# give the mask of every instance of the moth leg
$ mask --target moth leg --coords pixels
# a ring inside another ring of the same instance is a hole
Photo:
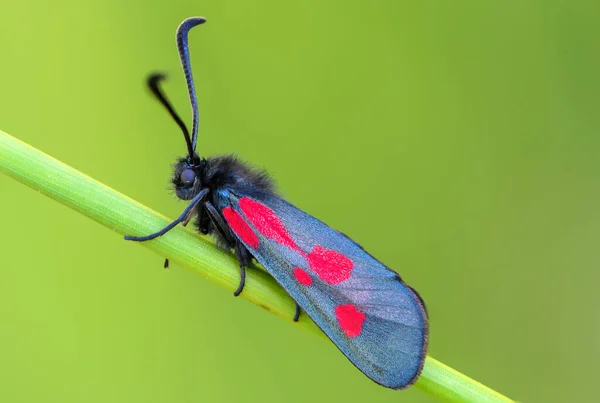
[[[237,289],[234,291],[233,295],[236,297],[240,295],[244,288],[245,284],[246,273],[246,269],[245,266],[240,266],[240,282]]]
[[[210,232],[210,225],[211,221],[206,209],[204,205],[203,207],[198,209],[198,214],[196,223],[199,231],[204,235],[208,235]]]
[[[301,313],[301,309],[297,302],[293,301],[295,302],[295,314],[293,320],[294,322],[298,322]]]
[[[236,241],[228,226],[212,204],[208,201],[203,204],[212,222],[213,226],[228,243],[232,247],[234,247],[236,256],[240,266],[240,282],[237,289],[234,292],[234,296],[239,296],[244,289],[246,276],[246,267],[251,263],[252,257],[246,248],[241,243]]]
[[[242,244],[238,242],[235,246],[235,250],[236,256],[240,265],[240,282],[237,288],[234,293],[234,296],[239,296],[243,290],[245,285],[246,273],[246,268],[250,263],[252,258],[250,254],[246,248]]]
[[[208,201],[203,204],[212,222],[214,227],[219,231],[222,238],[226,240],[231,247],[235,247],[235,239],[233,235],[230,231],[228,226],[212,204]]]
[[[190,210],[187,215],[182,222],[182,224],[184,227],[187,226],[187,225],[193,216],[194,210],[195,209],[190,209]]]
[[[157,232],[146,236],[141,236],[141,237],[125,235],[124,239],[133,241],[142,242],[154,239],[163,235],[172,229],[180,223],[184,222],[190,216],[192,211],[209,191],[209,189],[207,188],[198,193],[178,218]]]

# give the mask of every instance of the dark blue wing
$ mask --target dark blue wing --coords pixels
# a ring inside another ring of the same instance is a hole
[[[377,383],[391,388],[400,389],[411,385],[419,375],[425,359],[428,334],[427,315],[421,299],[415,291],[401,281],[399,276],[374,258],[346,236],[332,229],[322,222],[280,199],[272,196],[253,198],[234,193],[230,190],[218,190],[217,195],[217,206],[238,238],[252,254],[281,285],[356,367]]]

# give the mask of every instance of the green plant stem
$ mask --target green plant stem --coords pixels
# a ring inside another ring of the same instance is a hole
[[[168,223],[168,219],[139,203],[9,135],[0,130],[0,171],[63,204],[87,216],[120,234],[146,234],[154,232]],[[179,225],[166,235],[155,240],[141,244],[176,263],[232,291],[237,288],[239,280],[239,269],[233,257],[217,249],[212,242]],[[455,402],[512,402],[512,400],[475,381],[428,356],[421,376],[415,386],[433,395]],[[261,270],[249,270],[242,297],[291,322],[295,308],[292,300],[267,273]],[[302,315],[300,321],[296,324],[326,339],[322,332],[306,315]]]

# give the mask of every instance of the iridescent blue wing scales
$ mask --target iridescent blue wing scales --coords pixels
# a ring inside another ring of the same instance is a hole
[[[349,359],[359,369],[377,383],[396,389],[404,388],[412,384],[420,374],[426,354],[428,331],[427,317],[423,303],[417,293],[403,282],[397,274],[379,262],[346,236],[332,229],[322,222],[275,196],[248,197],[228,190],[218,190],[217,195],[217,207],[223,214],[232,231],[254,256]]]

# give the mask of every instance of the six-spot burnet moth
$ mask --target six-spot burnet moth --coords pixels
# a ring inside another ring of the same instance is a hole
[[[296,321],[302,309],[312,319],[354,365],[375,382],[394,389],[403,389],[415,382],[423,367],[428,339],[428,319],[423,301],[415,290],[403,282],[399,275],[377,260],[351,239],[284,200],[277,194],[271,181],[265,172],[256,170],[241,162],[234,155],[201,158],[196,152],[199,116],[188,48],[188,31],[206,20],[200,16],[184,20],[176,31],[176,41],[189,95],[193,116],[191,134],[158,85],[165,76],[157,74],[150,76],[148,84],[152,92],[167,110],[183,132],[187,146],[187,154],[175,163],[172,181],[177,197],[191,202],[176,220],[154,234],[139,237],[126,235],[126,240],[147,241],[163,235],[180,223],[186,224],[194,216],[197,229],[202,233],[215,236],[219,245],[234,251],[241,269],[241,281],[234,295],[240,295],[244,286],[246,268],[254,258],[269,272],[296,302]]]

